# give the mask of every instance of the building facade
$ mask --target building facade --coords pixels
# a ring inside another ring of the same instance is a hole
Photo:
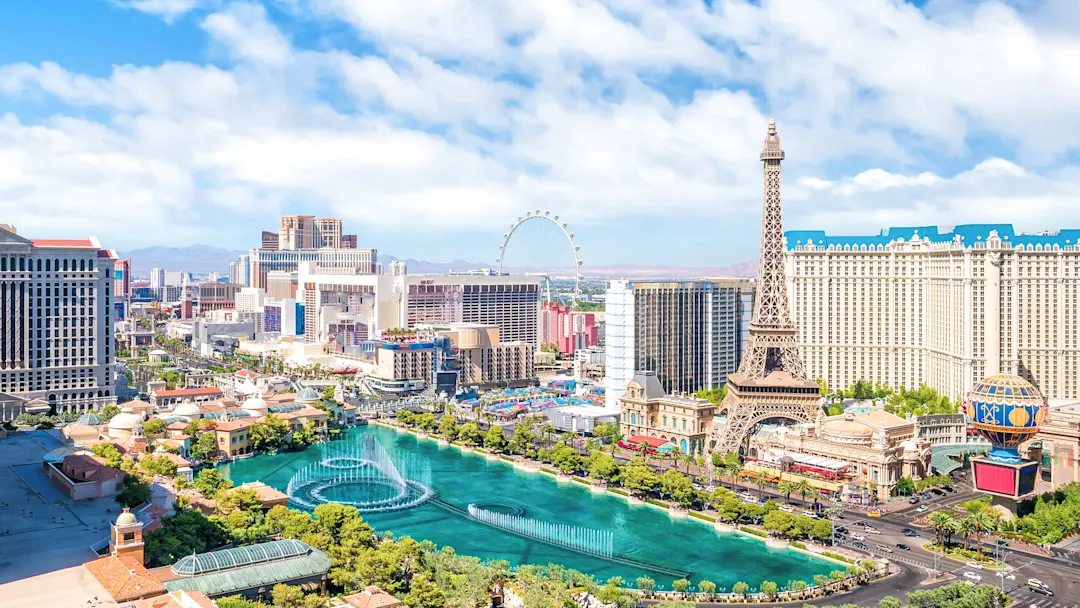
[[[754,299],[754,282],[744,279],[716,279],[712,280],[659,282],[633,281],[611,281],[607,292],[605,319],[605,388],[608,407],[615,407],[626,385],[639,369],[654,371],[666,393],[693,392],[703,388],[712,389],[725,385],[728,375],[737,371],[747,338]]]
[[[236,299],[238,292],[243,288],[239,285],[234,283],[218,283],[201,283],[199,286],[199,311],[201,314],[211,311],[236,307]]]
[[[1010,224],[958,226],[949,231],[933,226],[889,229],[876,236],[834,237],[820,231],[790,231],[786,233],[789,294],[809,377],[827,380],[830,387],[843,388],[863,379],[911,389],[923,383],[956,400],[962,399],[977,379],[999,373],[1013,373],[1026,378],[1050,399],[1080,397],[1080,307],[1076,306],[1080,285],[1080,229],[1036,234],[1017,234]]]
[[[662,439],[678,446],[682,454],[704,455],[707,449],[706,443],[713,421],[716,406],[712,402],[685,395],[668,395],[663,389],[657,374],[651,371],[641,371],[633,377],[619,401],[620,419],[620,432],[624,437],[641,436]]]
[[[165,270],[162,268],[152,268],[150,274],[149,285],[151,289],[159,289],[165,287]]]
[[[572,355],[579,349],[588,348],[596,346],[599,340],[598,329],[594,312],[574,311],[568,306],[553,302],[545,302],[541,308],[541,345],[553,345],[557,348],[559,353],[565,356]]]
[[[240,285],[246,288],[250,283],[250,255],[239,255],[237,259],[229,264],[228,282]]]
[[[267,289],[267,274],[274,271],[291,273],[297,271],[301,264],[309,262],[315,265],[315,272],[357,274],[376,274],[377,251],[373,249],[342,249],[273,250],[261,249],[253,249],[250,253],[250,286]]]
[[[0,393],[28,399],[44,399],[55,412],[97,410],[116,402],[112,312],[115,284],[116,253],[102,248],[97,239],[26,239],[6,229],[0,231]]]

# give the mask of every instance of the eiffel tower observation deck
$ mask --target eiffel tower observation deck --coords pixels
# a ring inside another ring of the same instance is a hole
[[[764,191],[760,257],[755,305],[749,329],[749,336],[738,372],[729,375],[727,397],[718,409],[718,416],[726,416],[726,424],[716,428],[710,446],[713,451],[726,452],[737,451],[744,446],[755,425],[772,418],[781,418],[796,422],[812,422],[820,410],[819,386],[807,378],[788,304],[781,198],[781,163],[785,157],[776,129],[775,121],[770,120],[764,146],[760,156],[764,166]]]

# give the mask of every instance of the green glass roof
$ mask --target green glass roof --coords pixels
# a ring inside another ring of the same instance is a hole
[[[184,557],[173,565],[172,569],[177,575],[190,576],[295,557],[309,554],[313,549],[299,540],[287,539],[217,551]]]
[[[279,405],[271,406],[268,407],[268,411],[272,413],[277,413],[293,411],[305,408],[305,405],[296,402]]]

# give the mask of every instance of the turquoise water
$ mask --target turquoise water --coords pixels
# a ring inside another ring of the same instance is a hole
[[[615,554],[635,561],[689,571],[692,583],[708,579],[727,589],[741,580],[756,588],[763,579],[783,585],[792,580],[811,582],[814,574],[828,574],[837,565],[791,550],[766,548],[764,543],[738,534],[716,533],[711,525],[687,519],[673,519],[665,512],[643,505],[630,505],[620,497],[593,493],[581,483],[560,483],[548,474],[518,472],[507,462],[490,462],[481,454],[462,454],[458,449],[384,427],[374,426],[346,430],[349,435],[373,434],[393,457],[408,453],[426,458],[431,464],[433,486],[440,500],[465,510],[469,503],[483,503],[485,508],[551,522],[613,531]],[[514,565],[558,563],[593,575],[600,581],[617,574],[632,584],[638,576],[650,576],[662,588],[668,588],[675,577],[632,564],[615,563],[523,538],[476,522],[430,503],[404,511],[366,514],[365,518],[377,529],[453,547],[459,553],[487,559],[504,559]],[[236,483],[258,480],[284,491],[294,471],[323,457],[318,447],[299,452],[251,458],[220,466],[222,473]],[[345,488],[332,488],[327,497],[347,499]]]

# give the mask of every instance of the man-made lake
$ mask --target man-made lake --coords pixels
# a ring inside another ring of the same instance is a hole
[[[593,575],[601,582],[614,575],[622,576],[631,586],[639,575],[654,578],[659,588],[668,588],[677,576],[640,565],[649,564],[687,572],[693,584],[707,579],[728,590],[735,582],[744,581],[754,588],[767,579],[782,586],[795,579],[811,583],[813,576],[840,568],[836,565],[792,550],[767,548],[762,542],[737,534],[716,533],[710,524],[687,519],[673,519],[665,512],[646,505],[631,505],[619,496],[596,494],[580,483],[560,483],[548,474],[519,472],[505,461],[488,461],[483,454],[462,453],[459,449],[376,425],[344,431],[351,441],[371,433],[394,459],[408,456],[412,462],[425,459],[430,464],[432,485],[440,502],[430,502],[403,511],[365,514],[365,518],[378,530],[429,540],[440,546],[451,546],[459,553],[487,559],[505,559],[513,565],[558,563]],[[613,532],[614,554],[624,560],[606,560],[526,538],[478,522],[446,506],[463,510],[475,503],[493,511],[517,514],[536,520]],[[322,446],[304,451],[256,457],[220,466],[221,472],[237,484],[257,479],[284,492],[294,472],[325,457]],[[343,487],[324,492],[326,499],[347,500]]]

